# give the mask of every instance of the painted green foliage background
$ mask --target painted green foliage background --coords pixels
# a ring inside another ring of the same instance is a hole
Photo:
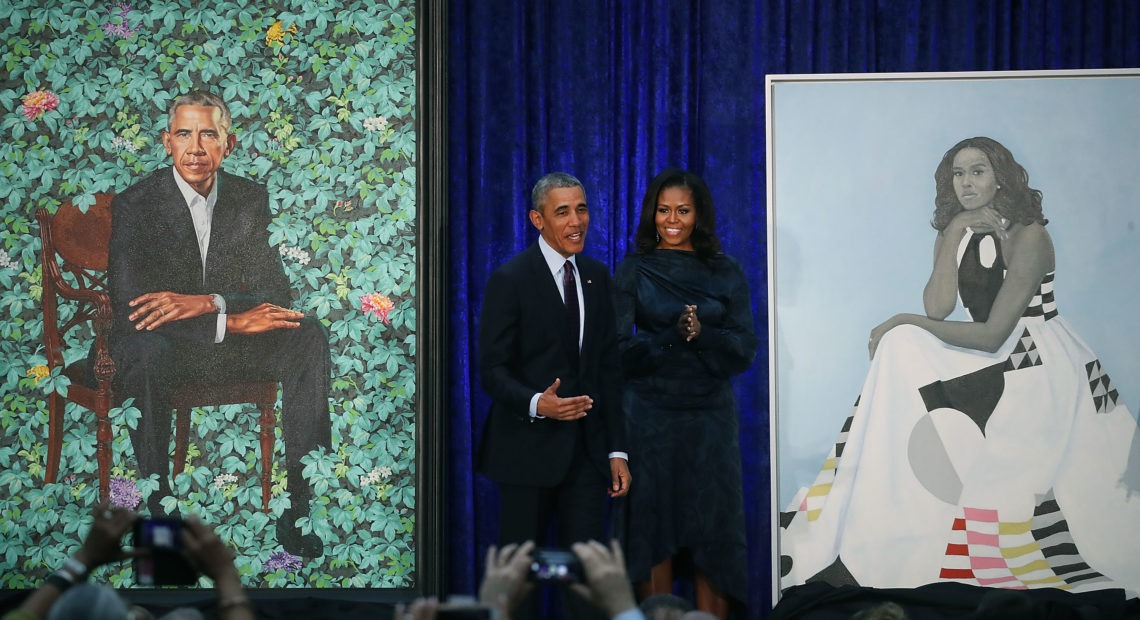
[[[230,102],[239,148],[224,162],[226,170],[267,184],[276,215],[270,232],[295,287],[295,307],[322,320],[329,330],[333,357],[333,453],[312,453],[306,460],[306,478],[324,498],[303,525],[324,539],[327,554],[309,562],[283,554],[272,527],[287,504],[280,430],[275,454],[274,493],[269,514],[261,512],[256,416],[249,405],[194,410],[189,463],[174,480],[176,497],[165,498],[166,508],[198,514],[235,548],[244,583],[252,587],[409,587],[414,585],[415,459],[414,447],[415,265],[415,20],[412,0],[277,2],[90,2],[86,0],[0,2],[0,194],[0,394],[0,588],[31,588],[64,560],[90,528],[90,511],[98,502],[93,415],[68,406],[59,482],[45,484],[47,417],[45,394],[67,388],[67,379],[45,368],[36,206],[55,210],[64,199],[90,205],[96,192],[120,192],[156,168],[170,164],[159,139],[171,98],[196,87],[209,87]],[[139,415],[130,405],[113,410],[113,501],[128,505],[148,496],[158,482],[137,479],[127,427]],[[130,565],[107,566],[96,575],[118,586],[134,585]],[[86,355],[86,339],[69,340],[69,362]]]

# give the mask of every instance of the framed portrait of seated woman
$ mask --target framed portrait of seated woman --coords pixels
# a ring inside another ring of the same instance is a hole
[[[911,588],[940,582],[1020,590],[1052,588],[1078,593],[1120,588],[1130,597],[1140,591],[1140,559],[1130,542],[1140,521],[1140,438],[1135,417],[1140,403],[1140,336],[1133,326],[1140,297],[1140,209],[1140,70],[776,76],[768,76],[769,288],[773,478],[773,596],[809,582],[882,588]]]

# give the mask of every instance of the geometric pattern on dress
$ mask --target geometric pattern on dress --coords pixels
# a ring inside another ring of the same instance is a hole
[[[1052,319],[1058,315],[1053,288],[1054,273],[1051,272],[1044,277],[1037,294],[1031,299],[1026,309],[1023,313],[1022,317],[1042,317],[1046,320]]]
[[[1032,532],[1035,540],[1054,572],[1068,584],[1108,582],[1109,579],[1093,569],[1082,559],[1058,504],[1051,490],[1040,503],[1036,506],[1032,520]]]
[[[1040,354],[1030,333],[1027,328],[1023,328],[1023,332],[1019,338],[1015,347],[1005,362],[1004,370],[1007,372],[1042,365]]]
[[[1057,588],[1067,590],[1078,584],[1110,581],[1089,566],[1080,556],[1059,507],[1051,494],[1037,506],[1031,519],[1017,522],[1001,521],[996,510],[963,507],[951,530],[940,573],[940,579],[988,587],[1015,589]]]
[[[846,420],[840,433],[821,469],[816,478],[797,508],[797,512],[806,513],[809,522],[817,520],[821,513],[827,497],[831,490],[854,417],[854,411]]]
[[[1119,397],[1117,390],[1113,387],[1110,377],[1102,368],[1099,360],[1094,360],[1086,364],[1086,371],[1090,389],[1095,408],[1098,413],[1108,413],[1114,410],[1117,404]]]
[[[805,580],[805,584],[818,583],[825,583],[834,587],[849,586],[854,586],[858,587],[860,585],[843,562],[841,557],[837,556],[835,560],[827,567]]]
[[[952,409],[969,417],[978,427],[984,436],[988,420],[992,415],[1005,390],[1005,379],[1004,374],[1008,360],[999,362],[963,375],[943,380],[937,380],[919,388],[919,393],[928,412],[932,412],[938,409]]]

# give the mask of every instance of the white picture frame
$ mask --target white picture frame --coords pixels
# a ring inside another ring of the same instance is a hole
[[[1140,203],[1140,69],[1115,70],[885,74],[768,75],[766,85],[770,394],[772,474],[772,600],[778,600],[781,590],[780,515],[800,487],[811,485],[859,394],[869,367],[867,341],[871,329],[898,312],[923,313],[922,294],[933,260],[934,171],[945,151],[966,137],[988,136],[1006,145],[1029,173],[1029,184],[1044,193],[1043,209],[1056,249],[1056,294],[1058,309],[1098,355],[1134,416],[1140,396],[1140,338],[1131,327],[1140,298],[1140,245],[1137,240]],[[960,306],[949,319],[966,319]]]

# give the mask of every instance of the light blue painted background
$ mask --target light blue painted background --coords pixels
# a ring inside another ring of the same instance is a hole
[[[1056,296],[1059,310],[1098,355],[1134,416],[1140,399],[1140,335],[1140,245],[1136,223],[1140,217],[1140,73],[1093,73],[1082,76],[1053,74],[961,75],[921,80],[911,76],[774,81],[769,96],[772,136],[772,256],[776,389],[773,415],[777,417],[778,508],[783,511],[799,487],[811,484],[860,391],[869,364],[866,343],[870,329],[896,312],[923,312],[921,296],[932,262],[935,231],[929,224],[933,211],[934,171],[945,151],[963,138],[984,134],[1004,144],[1029,173],[1030,185],[1044,193],[1043,208],[1056,249]],[[964,319],[960,309],[951,319]]]

